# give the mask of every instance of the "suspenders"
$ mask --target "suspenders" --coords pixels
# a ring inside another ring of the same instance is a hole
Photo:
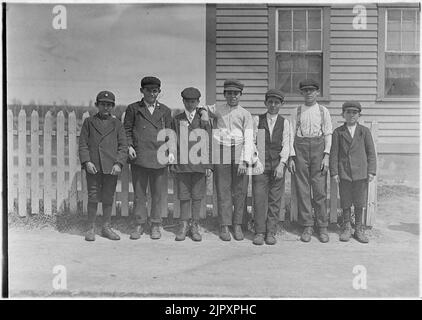
[[[302,134],[303,134],[300,125],[301,127],[301,119],[300,121],[301,115],[301,107],[300,105],[297,109],[297,111],[296,134],[296,136],[299,129],[300,129]],[[323,129],[324,119],[324,113],[323,109],[321,105],[319,105],[318,104],[320,113],[321,121],[320,128],[323,136],[324,133]]]

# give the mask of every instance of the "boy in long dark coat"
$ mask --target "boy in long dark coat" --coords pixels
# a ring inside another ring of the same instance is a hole
[[[127,145],[125,132],[122,124],[116,117],[111,115],[110,111],[115,106],[115,98],[114,94],[108,91],[102,91],[97,96],[95,105],[98,109],[98,113],[86,119],[83,123],[79,140],[79,156],[82,168],[86,170],[86,174],[88,193],[88,221],[89,227],[85,237],[87,241],[95,241],[95,231],[94,227],[96,216],[98,202],[102,202],[104,222],[102,230],[103,236],[112,240],[119,240],[120,238],[110,227],[112,204],[117,182],[117,177],[127,159]]]
[[[351,206],[354,205],[355,223],[355,229],[354,236],[360,242],[365,243],[370,242],[364,232],[364,227],[362,221],[363,210],[366,206],[367,202],[368,182],[372,181],[376,174],[376,154],[374,144],[370,130],[366,127],[359,124],[358,120],[360,116],[361,106],[359,102],[353,101],[348,101],[343,104],[342,109],[342,114],[346,121],[343,126],[336,128],[333,134],[330,161],[330,168],[331,176],[335,178],[339,184],[339,189],[341,206],[343,210],[343,228],[340,237],[340,241],[349,241],[351,234]]]
[[[184,241],[188,233],[194,241],[201,241],[202,239],[198,229],[198,223],[200,219],[199,213],[202,199],[206,196],[206,176],[209,176],[212,166],[210,162],[210,149],[211,127],[207,112],[203,109],[198,108],[200,95],[200,90],[190,87],[183,90],[181,94],[185,108],[185,111],[174,117],[173,126],[177,136],[178,145],[177,160],[176,164],[172,166],[171,171],[176,174],[176,181],[178,188],[178,198],[180,201],[181,223],[175,241]],[[199,143],[201,147],[199,152],[191,153],[191,148]],[[199,133],[201,141],[193,140],[189,139],[196,133]]]
[[[161,239],[162,208],[167,204],[168,180],[168,163],[164,163],[158,159],[157,154],[158,150],[166,142],[157,140],[158,133],[165,128],[171,129],[172,121],[171,110],[165,105],[157,101],[158,96],[161,91],[161,81],[155,77],[144,77],[141,81],[141,86],[140,90],[143,96],[142,100],[131,104],[127,107],[124,122],[124,126],[129,147],[129,158],[131,162],[132,181],[133,185],[135,198],[134,205],[135,226],[129,238],[135,240],[140,238],[144,231],[148,216],[146,204],[147,200],[146,194],[148,183],[150,184],[152,202],[150,220],[152,224],[150,236],[153,239]],[[174,158],[174,154],[168,154],[168,162],[172,162]]]

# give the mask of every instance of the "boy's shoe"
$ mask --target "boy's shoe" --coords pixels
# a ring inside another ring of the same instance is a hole
[[[313,228],[311,227],[305,227],[300,239],[302,240],[300,241],[306,242],[310,242],[311,240],[311,239],[313,232]]]
[[[85,240],[88,241],[95,241],[95,230],[94,226],[93,226],[89,228],[85,235]]]
[[[244,237],[241,226],[240,224],[235,224],[233,230],[233,236],[235,240],[240,241],[244,239]]]
[[[198,222],[197,221],[193,221],[190,228],[191,237],[193,241],[197,241],[198,242],[202,240],[202,237],[200,233],[199,232]]]
[[[340,235],[340,241],[346,242],[350,240],[352,233],[351,225],[350,222],[346,222],[348,223],[345,223],[342,229],[342,231]]]
[[[319,239],[321,243],[325,243],[329,242],[329,237],[328,232],[326,227],[320,227],[319,230]]]
[[[105,223],[102,229],[102,235],[106,238],[110,239],[111,240],[120,240],[120,236],[118,235],[113,231],[108,223]]]
[[[269,232],[266,234],[265,243],[268,245],[275,245],[277,241],[274,234],[275,233]]]
[[[142,224],[138,224],[140,225],[136,225],[134,230],[131,232],[130,237],[131,240],[136,240],[140,238],[144,231]]]
[[[264,243],[264,234],[262,233],[258,233],[254,235],[253,244],[256,245],[263,245]]]
[[[180,224],[178,232],[177,232],[175,240],[178,241],[184,241],[189,228],[188,226],[188,222],[186,221],[181,221]]]
[[[151,239],[156,240],[161,238],[160,226],[161,225],[157,223],[153,223],[151,228],[151,232],[150,237]]]
[[[364,226],[360,225],[357,225],[355,229],[354,236],[356,240],[362,243],[368,243],[369,241],[368,237],[366,236]]]
[[[226,225],[222,226],[221,227],[221,228],[219,236],[221,240],[225,241],[229,241],[231,240],[231,236],[229,231],[229,227]]]

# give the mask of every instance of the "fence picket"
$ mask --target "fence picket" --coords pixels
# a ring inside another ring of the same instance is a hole
[[[16,188],[14,182],[14,151],[13,120],[13,113],[11,110],[7,110],[7,138],[8,156],[7,163],[8,169],[7,167],[8,185],[8,212],[14,212],[14,202],[16,195]]]
[[[291,194],[290,205],[291,203],[290,210],[290,221],[297,221],[298,219],[298,212],[297,195],[297,191],[295,178],[292,174],[291,177]]]
[[[129,166],[126,162],[123,167],[120,179],[121,181],[121,195],[122,193],[121,202],[121,216],[128,216],[129,214]],[[125,111],[122,115],[121,120],[123,124],[125,116]]]
[[[50,111],[48,111],[45,116],[44,121],[44,143],[43,147],[44,157],[43,167],[44,171],[44,185],[43,183],[44,191],[44,214],[48,215],[52,215],[52,204],[53,190],[51,172],[51,157],[52,153],[51,149],[52,145],[52,116]]]
[[[88,195],[87,190],[86,171],[87,170],[81,170],[81,176],[82,196],[82,208],[83,214],[87,214]],[[89,113],[88,112],[84,112],[82,116],[82,124],[85,120],[85,119],[89,117]]]
[[[330,186],[329,185],[330,195],[330,223],[336,223],[338,214],[337,212],[338,194],[338,185],[336,181],[332,176],[329,180]]]
[[[374,180],[368,184],[368,197],[367,208],[365,214],[365,218],[364,223],[365,221],[366,226],[373,226],[375,222],[375,215],[377,211],[377,176],[375,176]],[[377,153],[378,131],[378,123],[372,120],[370,128],[374,143],[375,147],[376,155]]]
[[[61,188],[57,187],[57,212],[62,212],[65,207],[65,200],[67,191],[65,181],[65,172],[64,151],[65,153],[64,144],[65,118],[64,117],[63,111],[60,111],[57,115],[57,134],[56,138],[57,146],[56,154],[57,160],[57,186],[62,186]]]
[[[18,169],[19,167],[18,176],[18,214],[21,216],[26,216],[27,204],[26,205],[27,197],[27,192],[26,169],[26,114],[24,109],[21,109],[18,116]]]
[[[31,210],[32,214],[38,214],[39,212],[39,151],[39,116],[37,111],[33,110],[31,114]]]
[[[78,175],[77,154],[77,144],[76,129],[77,125],[76,120],[76,115],[74,111],[69,113],[68,122],[68,130],[69,164],[69,209],[71,213],[75,214],[77,211],[77,179]]]

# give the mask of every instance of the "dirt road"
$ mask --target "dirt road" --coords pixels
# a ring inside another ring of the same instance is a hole
[[[352,240],[348,243],[340,243],[334,229],[330,234],[331,242],[322,245],[315,237],[307,244],[300,242],[297,234],[288,232],[281,234],[275,246],[255,246],[251,243],[252,233],[243,241],[222,242],[214,232],[203,232],[203,242],[195,243],[189,239],[183,242],[174,242],[174,232],[164,230],[162,239],[153,241],[146,234],[138,241],[129,240],[128,235],[123,233],[121,241],[113,242],[100,237],[93,243],[84,242],[82,235],[59,232],[51,229],[37,230],[27,230],[20,228],[9,228],[9,288],[11,297],[32,296],[54,296],[58,295],[84,297],[116,296],[121,297],[330,297],[418,297],[419,283],[419,259],[418,255],[419,223],[419,209],[418,198],[404,194],[399,197],[388,197],[380,203],[376,228],[371,233],[371,241],[367,246]],[[67,290],[55,290],[53,286],[53,269],[57,264],[66,267]],[[355,276],[353,270],[359,264],[366,269],[367,289],[357,289],[353,287]]]

